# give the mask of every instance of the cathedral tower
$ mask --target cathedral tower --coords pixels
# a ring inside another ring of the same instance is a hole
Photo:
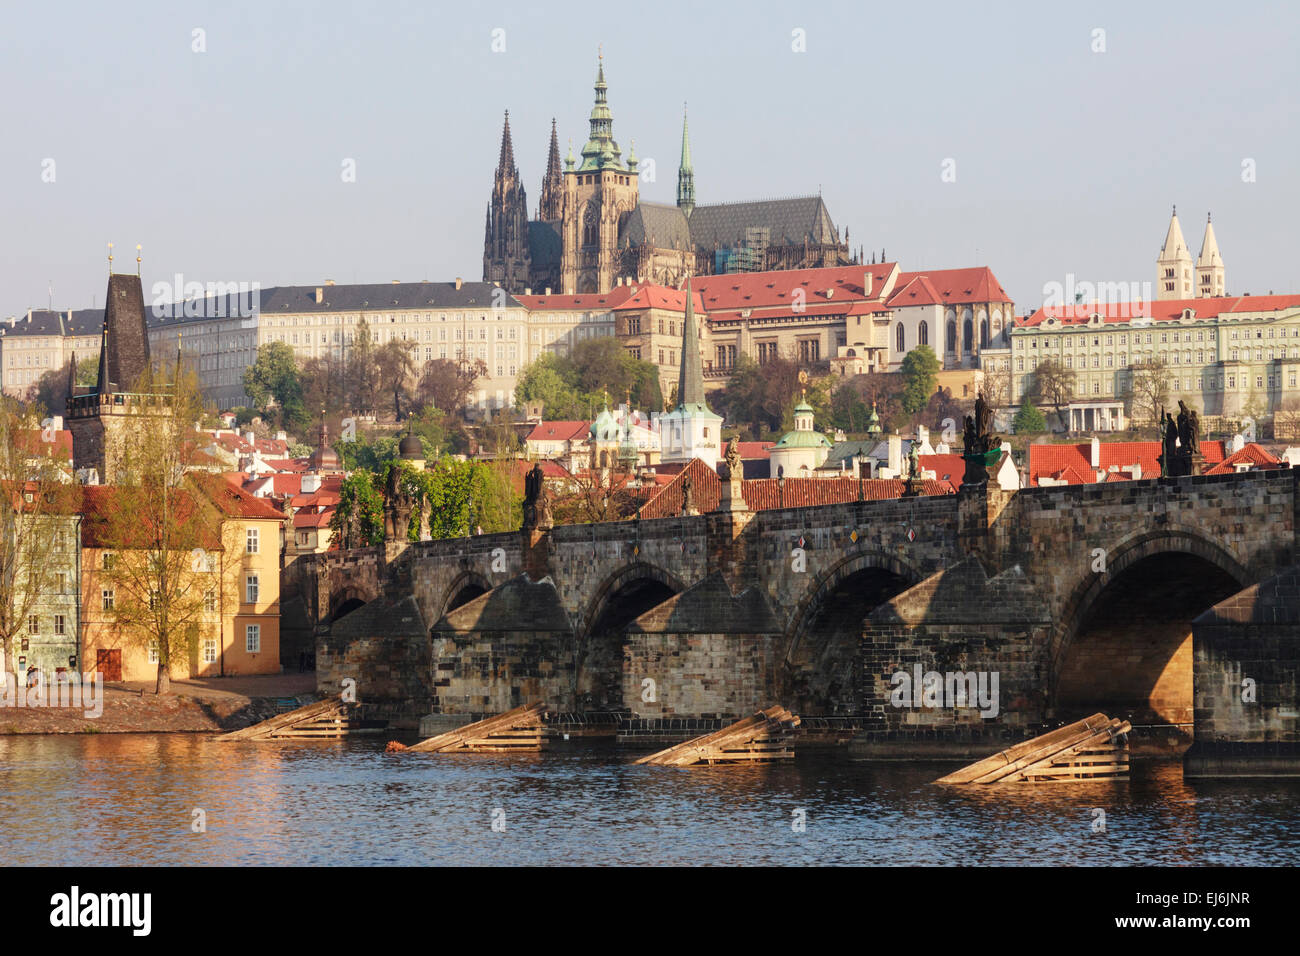
[[[679,167],[677,193],[677,206],[682,209],[685,216],[690,217],[695,205],[695,196],[687,117],[684,107],[681,156]]]
[[[1194,263],[1183,237],[1174,207],[1166,239],[1158,259],[1157,300],[1186,299],[1195,297],[1193,271]]]
[[[625,163],[612,133],[612,114],[607,102],[607,90],[601,56],[595,85],[595,102],[591,111],[589,139],[581,151],[581,162],[575,165],[572,155],[565,163],[562,238],[561,286],[567,294],[603,293],[611,290],[618,277],[618,240],[620,225],[638,204],[638,179],[636,158],[631,154]]]
[[[1196,268],[1197,276],[1197,297],[1205,298],[1225,295],[1225,268],[1218,249],[1217,242],[1209,215],[1207,213],[1207,223]]]
[[[528,216],[526,194],[514,160],[508,114],[506,110],[498,165],[495,172],[492,195],[488,205],[485,232],[483,281],[497,283],[509,293],[522,293],[527,285],[530,265]]]
[[[549,149],[545,175],[542,184],[537,218],[542,221],[553,221],[561,218],[563,205],[563,177],[558,146],[556,123],[553,117]]]

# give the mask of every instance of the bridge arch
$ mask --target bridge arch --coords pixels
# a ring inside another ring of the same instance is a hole
[[[851,714],[858,709],[855,691],[858,648],[865,619],[873,609],[922,580],[919,570],[892,555],[881,551],[864,551],[848,556],[820,573],[810,584],[792,614],[776,679],[781,703],[806,715]]]
[[[661,567],[641,560],[621,568],[606,578],[597,589],[576,629],[578,636],[576,649],[575,698],[579,710],[623,710],[623,630],[632,620],[686,588],[681,580]]]
[[[438,619],[492,589],[493,585],[486,577],[477,571],[465,569],[455,578],[445,591],[439,606]]]
[[[374,596],[364,589],[352,585],[348,585],[337,591],[331,593],[328,619],[331,624],[372,600]]]
[[[1230,553],[1192,528],[1168,527],[1133,535],[1107,552],[1105,573],[1090,572],[1075,584],[1064,604],[1049,652],[1049,698],[1058,718],[1099,711],[1130,718],[1136,726],[1177,727],[1176,737],[1190,741],[1193,705],[1191,621],[1203,611],[1247,586],[1253,577]]]

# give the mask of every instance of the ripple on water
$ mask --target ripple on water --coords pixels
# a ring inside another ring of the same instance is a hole
[[[6,861],[51,864],[387,865],[424,864],[872,864],[979,865],[1286,864],[1300,863],[1300,781],[1184,781],[1178,763],[1137,764],[1132,781],[981,788],[934,786],[948,765],[852,763],[811,754],[779,766],[680,768],[633,766],[629,755],[605,749],[575,749],[530,756],[465,756],[383,753],[381,741],[225,743],[194,735],[93,735],[0,738],[0,845]],[[206,833],[191,830],[196,808],[206,814]],[[1094,832],[1094,807],[1105,811],[1106,832]],[[803,811],[807,829],[796,833],[794,811]],[[505,830],[491,828],[496,810]]]

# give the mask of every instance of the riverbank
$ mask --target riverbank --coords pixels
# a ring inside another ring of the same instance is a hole
[[[161,696],[154,693],[152,682],[116,682],[103,686],[102,711],[96,717],[84,707],[0,707],[0,735],[130,733],[217,733],[243,728],[277,713],[277,700],[312,695],[316,680],[312,673],[171,681],[171,694]]]

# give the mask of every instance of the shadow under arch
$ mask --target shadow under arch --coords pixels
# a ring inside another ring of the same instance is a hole
[[[1129,716],[1135,724],[1184,725],[1189,736],[1193,710],[1191,621],[1203,611],[1250,584],[1253,577],[1226,550],[1191,528],[1171,527],[1135,534],[1106,555],[1106,572],[1091,572],[1074,586],[1064,606],[1048,654],[1049,702],[1057,717],[1065,718],[1101,710],[1112,716]]]
[[[604,580],[588,605],[580,625],[575,649],[574,690],[577,709],[597,711],[619,711],[625,708],[623,697],[623,662],[624,630],[631,621],[684,590],[685,586],[675,575],[647,562],[637,561],[620,569]]]
[[[792,614],[777,672],[777,691],[783,705],[807,715],[853,714],[859,709],[856,695],[858,647],[866,617],[884,602],[917,584],[923,577],[916,568],[890,554],[878,551],[861,551],[847,557],[814,578]]]
[[[464,605],[492,589],[492,583],[479,572],[472,570],[463,570],[452,582],[444,593],[436,620]]]

